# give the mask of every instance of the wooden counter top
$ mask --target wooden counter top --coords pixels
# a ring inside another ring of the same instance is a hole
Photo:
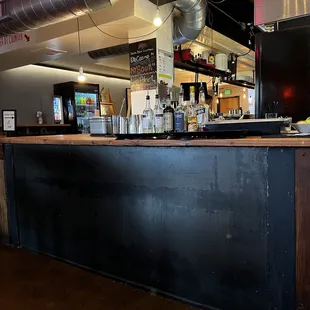
[[[115,146],[154,146],[165,147],[172,146],[170,147],[211,146],[218,146],[263,147],[310,147],[310,138],[269,138],[251,137],[240,139],[206,139],[185,141],[179,140],[116,140],[113,138],[95,137],[85,134],[78,135],[64,135],[42,136],[9,137],[0,137],[0,143],[5,144],[41,144],[64,145],[92,145]]]

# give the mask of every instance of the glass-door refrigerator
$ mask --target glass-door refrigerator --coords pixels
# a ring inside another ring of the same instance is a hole
[[[64,124],[63,108],[62,97],[60,96],[54,96],[53,99],[53,107],[54,123],[57,124]]]
[[[65,124],[70,124],[72,129],[72,133],[87,133],[89,130],[89,118],[95,116],[95,110],[99,110],[100,114],[99,103],[99,84],[83,84],[76,82],[65,82],[67,83],[54,84],[54,96],[62,96],[63,106],[63,116]]]

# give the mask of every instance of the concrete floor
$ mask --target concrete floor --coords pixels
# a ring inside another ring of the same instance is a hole
[[[135,310],[169,310],[178,310],[193,309],[188,306],[157,296],[152,296],[148,293],[125,284],[120,283],[49,258],[29,252],[23,249],[14,249],[7,247],[0,247],[0,309],[7,310],[42,310],[46,309],[69,310],[78,310],[82,309],[93,310]]]

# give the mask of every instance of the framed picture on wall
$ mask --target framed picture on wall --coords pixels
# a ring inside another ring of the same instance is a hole
[[[110,116],[115,115],[114,104],[112,103],[101,103],[100,107],[101,109],[101,116]]]

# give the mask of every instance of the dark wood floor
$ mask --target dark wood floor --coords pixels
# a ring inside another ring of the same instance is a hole
[[[57,261],[50,258],[29,252],[23,249],[14,249],[6,247],[0,247],[0,309],[11,310],[42,310],[46,309],[69,310],[78,310],[82,309],[93,310],[131,310],[135,309],[140,310],[147,310],[151,309],[162,310],[180,310],[191,309],[190,307],[158,296],[152,296],[148,293],[125,284],[120,283],[103,277]]]

